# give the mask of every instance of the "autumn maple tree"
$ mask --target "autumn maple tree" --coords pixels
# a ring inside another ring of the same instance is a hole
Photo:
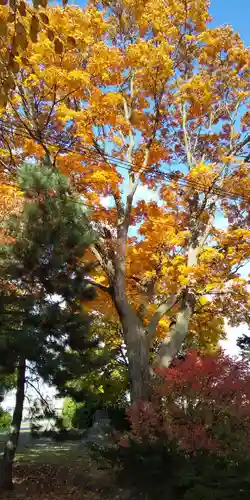
[[[233,325],[249,320],[249,305],[248,280],[240,277],[239,270],[250,258],[248,150],[249,106],[249,51],[230,26],[211,28],[208,1],[202,0],[110,1],[90,1],[83,9],[75,6],[46,8],[49,30],[41,29],[35,42],[28,37],[22,56],[14,55],[19,68],[15,74],[0,121],[1,161],[5,170],[11,170],[26,157],[42,159],[68,176],[75,190],[83,195],[84,203],[92,209],[92,223],[102,236],[92,248],[92,257],[99,265],[92,277],[100,292],[94,307],[103,315],[120,322],[127,351],[131,398],[148,398],[150,391],[150,350],[161,342],[155,361],[156,366],[168,367],[184,342],[188,341],[204,350],[214,350],[225,332],[224,323],[225,318]],[[224,227],[218,228],[216,222],[217,214],[223,215]],[[24,16],[21,23],[27,31],[28,18]],[[0,16],[5,15],[7,7],[1,7]],[[146,194],[138,199],[139,189]],[[147,201],[148,194],[155,199]]]

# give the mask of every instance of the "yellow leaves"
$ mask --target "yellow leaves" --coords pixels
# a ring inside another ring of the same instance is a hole
[[[122,95],[118,93],[111,92],[103,96],[103,97],[102,101],[105,107],[105,105],[110,106],[118,106],[123,102]]]
[[[22,194],[19,189],[14,186],[15,185],[5,184],[6,180],[2,180],[0,184],[0,221],[2,221],[12,213],[16,213],[21,209],[23,205]],[[2,153],[0,150],[0,154]]]
[[[244,101],[250,96],[250,92],[248,91],[239,91],[238,93],[238,97],[239,101]]]
[[[24,82],[26,86],[27,84],[27,87],[34,87],[39,84],[39,80],[37,76],[34,74],[30,74],[26,80]]]
[[[204,263],[208,263],[214,261],[214,260],[219,261],[224,259],[224,255],[215,248],[211,247],[205,247],[201,253],[200,256],[200,262]]]
[[[181,276],[183,275],[179,276],[179,282],[181,286],[185,286],[187,285],[189,281],[189,277],[187,276]]]
[[[114,144],[117,144],[118,146],[122,146],[123,142],[123,141],[120,137],[116,136],[113,136],[113,140],[112,138]]]
[[[92,54],[87,66],[87,69],[91,74],[95,74],[99,81],[108,84],[117,84],[121,82],[121,76],[120,70],[122,61],[120,49],[112,48],[106,46],[104,42],[97,42],[93,47]]]
[[[65,122],[66,122],[75,118],[76,118],[77,114],[78,113],[74,110],[69,109],[65,104],[61,104],[57,109],[57,116],[60,121]]]
[[[209,77],[201,73],[193,75],[188,81],[179,84],[179,95],[178,100],[181,102],[185,102],[185,101],[190,103],[190,115],[196,116],[201,114],[210,107],[213,101],[213,87],[216,83],[213,78]]]
[[[190,181],[210,187],[222,165],[233,159],[227,156],[229,142],[227,132],[221,132],[220,123],[227,120],[218,113],[225,104],[224,82],[230,89],[230,109],[248,100],[248,79],[243,77],[239,83],[231,78],[223,68],[220,57],[221,48],[228,51],[228,62],[234,69],[246,65],[247,55],[230,31],[208,30],[198,35],[208,18],[207,2],[196,0],[185,2],[170,0],[123,0],[129,13],[120,17],[113,15],[114,1],[107,12],[91,7],[83,10],[72,5],[66,8],[50,7],[43,10],[47,2],[36,0],[36,10],[20,1],[17,22],[6,23],[8,14],[0,12],[0,35],[10,40],[16,25],[15,53],[8,63],[11,71],[7,72],[5,85],[0,91],[0,101],[6,105],[6,89],[16,112],[12,115],[10,109],[11,125],[15,119],[21,135],[27,136],[27,130],[16,116],[23,105],[14,90],[17,80],[32,110],[35,102],[40,102],[38,115],[28,117],[25,123],[32,132],[40,127],[51,151],[55,155],[58,168],[72,179],[74,187],[84,194],[85,204],[92,207],[92,220],[107,224],[114,236],[106,240],[107,248],[115,252],[118,246],[116,239],[117,212],[112,194],[122,204],[126,198],[127,171],[121,171],[126,179],[121,188],[122,179],[118,168],[111,166],[94,151],[93,145],[99,144],[119,160],[127,159],[126,154],[132,143],[134,171],[138,171],[145,157],[146,145],[151,144],[147,167],[141,178],[136,197],[142,200],[133,207],[130,226],[138,224],[127,244],[127,295],[137,311],[147,294],[132,277],[147,283],[155,281],[154,294],[147,311],[146,322],[155,309],[155,300],[161,300],[170,293],[177,293],[190,284],[201,294],[209,293],[222,286],[233,265],[250,254],[249,234],[242,232],[227,234],[215,233],[215,228],[211,228],[212,244],[201,249],[197,266],[187,267],[187,249],[190,238]],[[181,108],[185,102],[187,112],[186,126],[196,161],[189,174],[176,175],[168,184],[159,172],[158,167],[167,172],[168,164],[184,162]],[[192,323],[191,334],[200,336],[201,344],[214,343],[221,333],[221,325],[211,308],[210,315],[204,315]],[[26,156],[40,157],[45,154],[42,146],[32,139],[15,136],[10,142],[18,163]],[[113,304],[106,294],[99,292],[94,307],[105,312],[110,317],[116,317]],[[184,58],[194,70],[188,81],[180,79],[180,62]],[[248,169],[242,175],[239,191],[249,192]],[[159,323],[159,336],[169,330],[169,318],[165,317]],[[208,211],[203,211],[196,224],[203,228],[209,217]],[[197,306],[213,307],[202,296],[197,302]],[[124,102],[132,108],[129,121],[124,113]],[[109,284],[102,272],[94,278],[100,283]],[[161,182],[162,188],[149,194],[149,186],[157,188]],[[69,150],[61,151],[65,142],[70,145]],[[154,202],[147,201],[149,195],[153,195]],[[121,39],[127,40],[121,50]],[[232,190],[232,183],[229,179],[228,190]],[[3,70],[4,75],[7,65],[4,59]],[[190,26],[186,29],[187,15]],[[130,134],[134,134],[134,147]],[[200,189],[200,202],[204,199]],[[246,115],[245,126],[250,121]],[[93,301],[88,306],[93,311]],[[217,124],[213,123],[217,112]],[[230,136],[235,141],[241,138]]]
[[[207,297],[203,296],[204,297],[199,297],[199,304],[202,306],[206,305],[208,302],[208,301]]]
[[[168,80],[172,74],[173,63],[169,54],[170,50],[170,46],[166,40],[162,40],[158,45],[140,38],[136,43],[128,46],[126,56],[129,64],[134,68],[138,70],[138,78],[142,78],[147,76],[148,80],[143,83],[145,84],[151,84],[156,71],[159,79]]]
[[[223,288],[224,286],[224,284],[219,281],[215,282],[214,282],[206,284],[205,288],[205,292],[208,293],[213,291],[216,290],[221,287]],[[202,302],[201,304],[203,305]]]
[[[68,77],[69,81],[71,80],[75,82],[81,83],[84,85],[88,85],[90,76],[89,75],[86,71],[82,70],[74,69],[76,70],[71,71],[68,73]]]

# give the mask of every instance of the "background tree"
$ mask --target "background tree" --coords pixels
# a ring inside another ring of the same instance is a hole
[[[249,321],[249,294],[246,280],[240,278],[239,270],[249,259],[248,165],[238,156],[247,153],[249,140],[249,51],[230,26],[210,28],[209,2],[198,0],[167,2],[161,0],[141,2],[122,0],[118,2],[89,2],[83,12],[79,7],[50,8],[46,11],[54,38],[41,31],[36,44],[29,40],[24,55],[30,64],[20,65],[1,123],[1,142],[6,168],[19,163],[25,155],[46,156],[48,162],[70,177],[75,187],[84,194],[86,203],[92,206],[92,225],[99,230],[100,239],[92,245],[92,258],[100,264],[96,279],[106,298],[99,296],[99,306],[102,311],[104,302],[108,317],[120,321],[127,352],[130,389],[132,398],[149,398],[151,349],[161,343],[155,365],[166,367],[170,365],[188,335],[204,350],[213,351],[224,334],[224,317],[233,325]],[[156,197],[156,201],[137,200],[140,187],[145,192]],[[217,214],[224,214],[226,229],[216,227]]]
[[[80,200],[71,194],[67,179],[52,169],[44,166],[24,165],[18,172],[19,187],[23,190],[25,201],[21,215],[12,216],[5,227],[5,234],[11,238],[11,244],[8,239],[1,247],[1,268],[4,284],[0,292],[0,304],[1,340],[0,358],[1,374],[5,376],[16,372],[16,399],[10,434],[6,443],[2,467],[2,488],[12,487],[12,466],[19,435],[27,380],[27,363],[41,375],[47,382],[60,384],[67,379],[91,369],[91,363],[95,356],[90,352],[98,342],[98,338],[90,338],[88,331],[89,319],[84,312],[82,304],[86,298],[90,299],[94,293],[87,280],[88,265],[83,260],[85,252],[95,237],[90,229]]]
[[[240,348],[242,356],[245,357],[249,358],[250,352],[250,339],[249,335],[244,334],[238,338],[237,341],[237,346]]]
[[[0,8],[0,63],[1,79],[0,102],[0,108],[4,109],[8,101],[8,94],[16,85],[15,79],[20,67],[20,60],[25,67],[26,61],[25,54],[29,41],[37,42],[39,33],[45,32],[50,39],[54,39],[54,34],[49,25],[49,19],[46,13],[46,8],[48,4],[48,0],[33,0],[32,5],[24,0],[2,0]],[[63,0],[63,6],[67,6],[67,0]],[[55,46],[59,42],[55,39]]]
[[[97,315],[93,314],[90,328],[91,334],[99,339],[99,344],[95,349],[96,365],[92,367],[92,370],[86,373],[82,372],[79,377],[75,377],[64,384],[60,394],[66,397],[63,412],[63,421],[70,427],[69,422],[72,427],[81,428],[85,428],[91,425],[93,416],[96,410],[101,409],[107,411],[113,426],[125,426],[125,411],[128,404],[129,387],[128,384],[128,365],[126,356],[126,352],[119,323],[115,323],[111,321],[106,321],[104,315]],[[96,362],[99,358],[99,364]]]

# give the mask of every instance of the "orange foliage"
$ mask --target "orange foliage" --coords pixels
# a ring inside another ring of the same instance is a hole
[[[16,69],[8,93],[8,102],[0,120],[1,148],[4,164],[9,167],[30,156],[40,160],[43,156],[69,177],[75,189],[84,196],[85,204],[91,207],[93,223],[101,235],[100,247],[93,255],[100,265],[93,277],[111,286],[119,256],[126,260],[126,296],[146,328],[158,306],[172,294],[176,295],[175,305],[168,314],[161,317],[157,332],[161,339],[168,332],[171,319],[178,312],[181,294],[188,287],[195,292],[196,302],[189,328],[190,337],[205,349],[214,349],[224,333],[224,317],[234,324],[249,320],[250,299],[247,287],[248,279],[240,279],[239,270],[250,259],[249,196],[250,183],[247,166],[239,157],[249,129],[249,51],[231,27],[210,28],[209,2],[202,0],[179,1],[149,0],[121,0],[117,2],[90,1],[84,9],[77,7],[48,7],[40,13],[41,28],[39,32],[33,16],[33,35],[22,39],[22,54],[15,56]],[[110,297],[102,292],[94,306],[114,317],[115,309]],[[190,265],[189,256],[195,238],[199,249],[198,262]],[[223,213],[226,219],[226,229],[216,228],[216,215]],[[26,34],[31,18],[27,15],[21,19]],[[9,14],[6,6],[0,8],[1,20]],[[241,196],[241,204],[232,196],[227,196],[226,191]],[[9,27],[4,37],[10,40],[13,30]],[[145,199],[148,194],[157,201]]]

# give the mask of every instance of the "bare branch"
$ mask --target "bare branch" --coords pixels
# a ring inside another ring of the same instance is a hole
[[[103,285],[102,284],[90,279],[84,279],[84,282],[88,284],[94,286],[92,287],[98,288],[102,291],[103,291],[111,295],[111,287],[110,287]]]
[[[26,379],[26,383],[35,390],[39,397],[41,401],[47,408],[52,414],[53,410],[50,406],[48,402],[42,395],[38,388],[28,379]]]
[[[187,159],[187,162],[190,169],[192,166],[192,157],[190,149],[190,143],[188,134],[186,126],[187,120],[187,116],[185,103],[183,103],[182,107],[181,105],[182,119],[182,125],[184,136],[184,141]]]

